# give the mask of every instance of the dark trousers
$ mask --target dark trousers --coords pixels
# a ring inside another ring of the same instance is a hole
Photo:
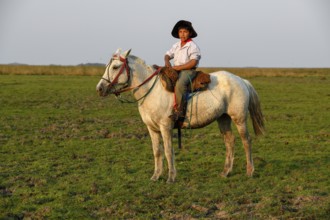
[[[177,82],[176,81],[175,91],[176,103],[176,107],[175,105],[176,110],[182,111],[185,106],[183,106],[186,101],[185,98],[186,100],[187,87],[190,86],[190,83],[196,75],[196,71],[194,70],[182,70],[179,75],[179,78]]]

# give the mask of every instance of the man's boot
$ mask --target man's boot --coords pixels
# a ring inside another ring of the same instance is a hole
[[[183,111],[177,110],[173,110],[173,113],[168,117],[174,122],[175,122],[179,120],[182,121],[184,121],[184,117],[185,118],[182,112]]]
[[[172,121],[177,122],[175,121],[183,122],[185,118],[186,110],[187,101],[184,99],[182,99],[182,103],[178,106],[179,107],[174,109],[172,114],[168,117],[172,119]]]

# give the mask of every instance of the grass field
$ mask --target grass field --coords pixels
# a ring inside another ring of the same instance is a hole
[[[219,176],[224,164],[225,148],[216,124],[197,130],[183,130],[183,150],[178,150],[174,141],[178,176],[175,184],[166,184],[166,172],[157,183],[149,180],[153,172],[153,157],[148,131],[140,119],[136,104],[122,104],[113,97],[101,98],[96,95],[95,87],[103,72],[103,68],[84,67],[84,73],[79,72],[78,67],[48,67],[37,67],[25,73],[24,67],[16,67],[16,72],[0,67],[0,219],[185,219],[328,219],[330,215],[330,88],[330,69],[262,69],[254,68],[230,70],[250,80],[259,93],[266,121],[267,135],[257,139],[253,137],[253,156],[256,170],[253,179],[245,176],[245,154],[239,138],[237,138],[233,173],[227,179]],[[203,69],[207,72],[213,69]]]

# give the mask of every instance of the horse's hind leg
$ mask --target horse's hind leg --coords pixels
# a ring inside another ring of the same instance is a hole
[[[226,148],[226,157],[225,162],[224,169],[221,175],[225,177],[232,171],[234,158],[234,150],[235,138],[232,132],[231,127],[231,121],[232,121],[229,115],[225,114],[224,114],[217,120],[218,122],[218,124],[220,131],[223,135]]]
[[[245,150],[247,165],[247,175],[251,177],[253,175],[254,169],[253,161],[252,157],[251,146],[252,146],[251,141],[247,127],[247,124],[246,120],[239,121],[237,120],[235,121],[234,121],[237,127],[239,133],[242,140],[243,145]]]
[[[148,127],[148,128],[152,142],[153,153],[154,157],[155,167],[153,177],[152,175],[151,180],[155,181],[159,179],[160,175],[162,174],[163,168],[163,149],[160,143],[161,139],[161,135],[160,132],[155,131]]]

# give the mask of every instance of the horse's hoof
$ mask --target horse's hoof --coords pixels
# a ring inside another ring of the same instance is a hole
[[[175,181],[175,175],[171,176],[169,176],[167,180],[167,183],[170,184],[174,183]]]
[[[149,179],[152,181],[158,181],[159,177],[160,176],[156,176],[154,175]]]
[[[228,173],[226,172],[222,172],[220,175],[221,177],[226,178],[228,177]]]
[[[172,179],[168,179],[166,183],[168,184],[172,184],[176,181]]]
[[[253,172],[251,173],[247,173],[247,176],[251,178],[253,177]]]
[[[254,167],[251,167],[247,169],[247,175],[248,177],[252,177],[254,172]]]

